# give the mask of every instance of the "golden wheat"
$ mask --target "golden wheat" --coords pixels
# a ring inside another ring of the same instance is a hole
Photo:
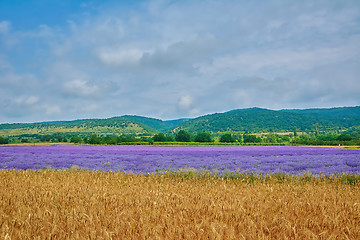
[[[359,185],[346,185],[338,181],[319,181],[313,182],[287,181],[280,183],[274,180],[265,181],[255,180],[252,184],[242,180],[228,180],[214,177],[188,178],[163,175],[150,175],[146,176],[109,172],[75,171],[22,171],[9,170],[0,172],[0,239],[7,239],[360,239],[360,193]]]

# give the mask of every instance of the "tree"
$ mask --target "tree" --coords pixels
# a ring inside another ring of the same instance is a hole
[[[51,140],[51,136],[47,135],[43,135],[45,136],[41,136],[40,139],[41,142],[50,142]]]
[[[298,128],[294,127],[294,137],[298,136],[297,135],[297,129]]]
[[[220,142],[228,143],[232,143],[236,141],[235,137],[231,136],[233,135],[229,133],[226,133],[220,136]]]
[[[175,140],[173,136],[171,135],[166,135],[165,138],[166,138],[166,142],[174,142]]]
[[[319,134],[319,125],[317,122],[315,125],[315,136],[317,137]]]
[[[87,143],[92,144],[100,144],[102,139],[95,134],[90,135],[92,136],[87,140]]]
[[[165,142],[167,140],[166,136],[162,133],[157,133],[159,134],[155,134],[152,139],[153,139],[154,142]]]
[[[273,133],[269,133],[264,140],[264,142],[271,143],[276,143],[278,141],[278,137],[277,135]]]
[[[213,141],[210,133],[204,132],[200,133],[197,133],[195,137],[195,142],[211,142]]]
[[[59,142],[63,142],[64,140],[63,136],[62,135],[58,135],[56,138],[57,141]]]
[[[257,135],[244,135],[243,139],[244,141],[244,143],[258,143],[262,141],[262,139],[261,138],[256,136]]]
[[[337,139],[339,141],[351,141],[352,139],[352,137],[350,135],[346,134],[342,134],[338,136]]]
[[[289,142],[290,141],[290,137],[286,135],[281,136],[279,139],[281,142]]]
[[[102,139],[102,140],[105,144],[110,145],[116,145],[117,143],[117,137],[115,136],[107,136]]]
[[[28,138],[23,138],[22,136],[21,141],[23,143],[29,143],[30,142]]]
[[[8,139],[6,139],[0,136],[0,144],[8,144]]]
[[[118,143],[129,142],[136,142],[137,140],[134,136],[130,135],[122,135],[117,137],[117,141]]]
[[[81,143],[82,140],[81,137],[77,136],[74,136],[70,138],[70,142],[73,143]]]
[[[181,130],[176,134],[175,139],[176,141],[181,142],[190,142],[191,138],[190,134],[188,133],[184,130]]]

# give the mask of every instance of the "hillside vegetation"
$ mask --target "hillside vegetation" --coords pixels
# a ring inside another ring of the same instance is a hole
[[[175,127],[180,124],[188,120],[189,119],[181,119],[164,121],[157,119],[146,117],[139,116],[133,115],[126,115],[122,117],[124,118],[138,123],[141,123],[156,130],[160,132],[164,132],[170,129]]]
[[[218,113],[199,117],[183,123],[176,127],[178,129],[182,129],[191,132],[214,132],[237,131],[248,133],[271,132],[290,132],[294,131],[294,127],[301,131],[313,131],[316,123],[319,127],[319,131],[331,131],[344,130],[357,125],[360,125],[360,107],[343,107],[345,108],[322,109],[292,110],[283,110],[277,111],[258,108],[240,109],[222,113]]]
[[[133,121],[124,117],[115,117],[107,119],[89,119],[70,121],[49,122],[33,123],[0,124],[0,135],[6,136],[10,136],[26,134],[43,134],[66,133],[81,134],[79,133],[96,134],[124,134],[147,135],[157,132],[158,131],[140,122]]]
[[[278,111],[259,108],[238,109],[222,113],[216,113],[192,119],[180,119],[164,121],[159,119],[132,115],[127,115],[105,119],[88,119],[69,121],[30,123],[0,124],[0,144],[24,142],[67,142],[97,144],[122,144],[126,142],[135,142],[143,144],[155,142],[205,142],[250,143],[283,143],[290,142],[298,144],[325,144],[338,145],[338,141],[348,141],[348,144],[356,144],[353,140],[360,141],[360,107],[341,107],[343,108],[319,109],[307,109],[301,110],[295,109]]]

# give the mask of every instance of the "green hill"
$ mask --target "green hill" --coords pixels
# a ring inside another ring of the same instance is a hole
[[[174,128],[175,132],[177,130],[183,129],[189,132],[222,132],[229,131],[252,132],[286,132],[293,131],[295,126],[300,131],[313,131],[315,127],[315,123],[319,125],[319,131],[327,131],[325,132],[344,130],[354,126],[360,125],[360,107],[345,107],[341,108],[321,109],[291,110],[281,110],[277,111],[258,108],[253,108],[233,110],[228,112],[212,114],[195,118],[181,124]]]
[[[133,115],[126,115],[121,117],[129,120],[134,121],[138,123],[141,123],[154,129],[160,132],[164,132],[188,120],[189,119],[184,119],[170,120],[164,121],[157,119],[139,116]]]
[[[149,137],[159,132],[175,132],[181,129],[194,133],[201,132],[221,132],[232,131],[246,133],[273,132],[292,132],[295,126],[298,131],[311,132],[315,130],[315,124],[317,124],[320,132],[341,132],[360,125],[360,106],[356,107],[348,107],[324,109],[307,109],[301,110],[297,109],[281,110],[277,111],[259,108],[238,109],[223,113],[218,113],[207,115],[192,119],[181,119],[164,121],[157,119],[132,115],[127,115],[105,119],[88,119],[69,121],[30,123],[0,124],[0,136],[5,137],[11,136],[40,135],[64,134],[68,136],[75,136],[77,135],[88,136],[92,134],[103,135],[130,135],[144,137]]]
[[[158,131],[150,127],[141,123],[134,121],[128,119],[123,117],[112,117],[114,118],[102,119],[88,119],[69,121],[48,122],[32,123],[0,124],[0,136],[14,136],[28,134],[34,134],[45,135],[50,134],[61,133],[69,135],[76,135],[83,134],[87,135],[94,134],[107,135],[116,134],[120,135],[124,134],[141,135],[151,135]]]
[[[340,108],[320,109],[315,109],[293,110],[283,110],[281,111],[292,113],[297,113],[302,115],[307,118],[311,118],[314,119],[320,123],[321,121],[324,125],[339,126],[347,128],[354,126],[360,125],[360,107],[338,107]]]

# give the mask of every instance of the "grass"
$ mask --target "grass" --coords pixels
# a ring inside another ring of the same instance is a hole
[[[297,176],[278,174],[259,176],[252,174],[231,174],[217,177],[208,173],[196,173],[190,169],[182,172],[169,172],[145,175],[136,175],[117,172],[109,172],[74,170],[59,171],[53,170],[31,171],[0,170],[0,239],[6,239],[360,239],[360,184],[358,175],[314,176],[309,175]]]

